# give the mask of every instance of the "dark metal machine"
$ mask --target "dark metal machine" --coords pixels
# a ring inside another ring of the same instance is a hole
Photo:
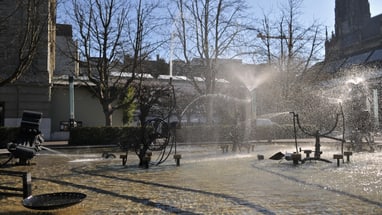
[[[18,164],[23,165],[29,164],[29,161],[35,156],[37,152],[41,150],[41,145],[44,141],[41,131],[39,129],[42,117],[42,113],[38,112],[30,111],[24,111],[22,117],[20,126],[18,134],[15,139],[11,142],[7,144],[7,148],[10,153],[9,159],[0,164],[0,166],[3,166],[14,158],[19,159]]]

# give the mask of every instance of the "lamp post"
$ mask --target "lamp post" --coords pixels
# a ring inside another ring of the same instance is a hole
[[[69,122],[69,127],[72,128],[76,126],[75,120],[74,107],[74,80],[73,76],[69,76],[69,109],[70,113]]]

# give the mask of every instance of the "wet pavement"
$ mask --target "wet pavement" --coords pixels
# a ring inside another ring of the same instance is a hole
[[[293,152],[295,148],[294,143],[257,144],[252,152],[223,153],[218,145],[180,145],[177,152],[183,155],[178,168],[171,156],[164,164],[146,169],[137,168],[137,156],[131,152],[128,157],[127,166],[122,166],[117,149],[57,149],[59,154],[55,154],[51,151],[44,151],[34,158],[31,166],[10,166],[2,169],[14,171],[29,171],[32,176],[32,191],[34,195],[58,192],[80,192],[86,194],[87,198],[76,206],[52,211],[37,211],[24,208],[21,203],[23,197],[0,194],[0,214],[197,214],[382,214],[382,169],[380,165],[382,161],[382,152],[366,153],[368,152],[354,153],[349,163],[341,163],[339,168],[332,156],[340,152],[338,144],[322,143],[322,157],[334,162],[330,163],[314,161],[295,166],[289,161],[282,160],[281,162],[267,159],[276,152]],[[8,176],[0,176],[0,184],[10,186],[21,186],[21,181]],[[117,159],[104,159],[101,155],[105,150],[116,154]],[[314,148],[314,142],[302,148]],[[264,155],[265,160],[258,160],[258,155]]]

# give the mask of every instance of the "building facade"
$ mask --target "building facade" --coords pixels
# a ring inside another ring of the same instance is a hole
[[[55,34],[56,4],[55,0],[36,1],[10,0],[2,0],[0,4],[0,61],[1,79],[4,79],[19,69],[24,69],[19,67],[24,62],[29,55],[19,51],[23,46],[28,48],[21,49],[27,51],[34,47],[27,47],[31,43],[30,38],[39,36],[39,41],[36,48],[36,54],[31,64],[28,68],[16,82],[0,87],[0,96],[1,124],[5,126],[19,126],[20,119],[22,115],[23,110],[29,110],[42,112],[44,117],[40,127],[43,133],[49,138],[49,134],[51,123],[51,113],[50,109],[51,93],[51,82],[55,67]],[[34,30],[28,31],[32,26]]]

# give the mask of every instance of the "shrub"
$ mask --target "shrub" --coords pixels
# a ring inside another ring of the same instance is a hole
[[[117,127],[78,127],[76,128],[72,128],[70,131],[70,137],[68,143],[70,145],[99,145],[116,144],[116,140],[117,142],[118,140],[120,129]]]
[[[122,146],[134,142],[134,145],[139,135],[139,127],[78,127],[76,128],[72,128],[70,131],[69,145],[117,145],[117,144]]]
[[[19,127],[0,127],[0,148],[6,148],[7,143],[12,142],[17,136],[19,132]]]
[[[115,145],[119,145],[124,149],[130,149],[138,144],[142,137],[140,127],[78,127],[70,130],[70,134],[69,145]],[[199,126],[182,126],[181,129],[176,129],[176,142],[212,142],[231,141],[230,133],[233,132],[233,125],[201,125]],[[252,127],[250,133],[249,140],[263,140],[286,139],[294,139],[294,130],[293,125],[289,124],[285,125],[279,125],[275,124],[275,125]],[[298,129],[297,129],[297,138],[308,137]],[[313,129],[307,126],[306,129]],[[4,135],[3,131],[0,135]]]
[[[231,126],[227,126],[215,125],[211,126],[205,125],[201,125],[203,126],[182,126],[182,128],[176,130],[176,134],[177,142],[199,142],[220,141],[225,141],[229,140],[229,131],[230,133]]]

